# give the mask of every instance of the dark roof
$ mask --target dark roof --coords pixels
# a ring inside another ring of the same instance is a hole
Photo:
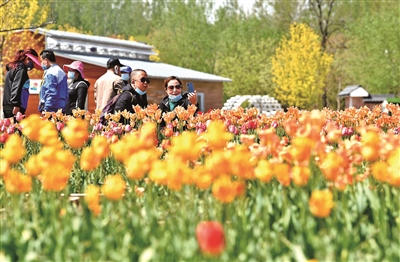
[[[349,85],[351,86],[346,86],[338,95],[339,97],[348,96],[350,95],[350,93],[360,87],[362,88],[362,86],[360,85]]]
[[[367,103],[376,103],[383,102],[388,98],[394,98],[394,95],[392,94],[370,94],[370,97],[368,98],[364,98],[364,102]]]

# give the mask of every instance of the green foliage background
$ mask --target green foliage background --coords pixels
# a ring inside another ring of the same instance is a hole
[[[160,0],[111,1],[105,0],[96,1],[82,0],[78,2],[68,1],[40,0],[42,5],[51,5],[52,15],[57,21],[56,29],[67,24],[85,32],[91,32],[95,35],[132,37],[136,40],[155,46],[160,53],[159,58],[163,62],[230,78],[233,82],[224,84],[225,99],[235,95],[254,94],[274,96],[274,87],[271,78],[271,58],[282,36],[288,36],[290,23],[306,23],[321,37],[321,46],[330,54],[334,54],[334,61],[326,82],[327,107],[338,109],[337,94],[347,85],[360,84],[372,94],[391,94],[400,95],[400,1],[371,1],[367,0],[353,1],[314,0],[298,1],[282,1],[256,0],[251,10],[247,11],[240,6],[237,0],[220,0],[225,3],[216,8],[216,2],[211,0],[193,1],[178,0],[174,1]],[[322,7],[320,14],[312,8],[318,4]],[[322,40],[323,34],[328,38],[325,44]],[[319,14],[324,22],[319,24]],[[321,30],[324,25],[327,31]]]

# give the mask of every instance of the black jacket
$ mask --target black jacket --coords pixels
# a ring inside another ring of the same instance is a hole
[[[191,105],[191,104],[188,98],[188,93],[184,93],[186,94],[183,94],[181,99],[175,103],[175,108],[178,106],[180,106],[187,110],[189,105]],[[169,103],[169,99],[167,95],[166,97],[162,98],[164,99],[159,104],[158,106],[160,110],[161,109],[163,115],[164,113],[171,112]],[[196,115],[199,109],[199,105],[197,102],[196,106],[197,108],[195,114]],[[159,126],[164,127],[165,125],[164,119]]]
[[[21,94],[24,83],[30,78],[27,73],[27,69],[21,62],[16,68],[9,70],[6,74],[4,86],[3,101],[3,110],[11,110],[15,107],[21,107]]]
[[[123,111],[126,110],[131,113],[135,113],[134,112],[133,106],[139,105],[142,108],[146,108],[148,105],[147,96],[146,94],[142,95],[138,94],[133,88],[130,84],[128,84],[121,90],[123,91],[118,98],[115,105],[114,112],[115,113],[119,111]]]
[[[75,80],[69,85],[68,90],[68,96],[69,94],[68,102],[65,109],[65,113],[68,115],[72,115],[72,110],[80,108],[81,110],[85,109],[85,104],[88,91],[90,84],[87,80],[81,79],[77,79],[79,80]]]

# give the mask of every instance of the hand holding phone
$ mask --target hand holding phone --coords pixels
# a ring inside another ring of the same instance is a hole
[[[192,93],[196,90],[194,90],[194,86],[192,82],[189,82],[185,85],[187,85],[188,93]]]

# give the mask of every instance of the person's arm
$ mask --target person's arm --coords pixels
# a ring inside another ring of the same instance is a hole
[[[134,111],[133,110],[131,96],[128,92],[130,91],[124,91],[126,92],[122,92],[122,93],[119,97],[115,105],[114,112],[115,113],[119,111],[123,111],[126,110],[130,112]]]
[[[117,94],[121,92],[122,92],[122,90],[125,85],[122,79],[123,78],[120,78],[116,80],[115,79],[113,87],[114,89],[115,94]]]
[[[21,67],[17,67],[14,72],[15,72],[11,87],[11,93],[10,102],[14,107],[18,107],[19,108],[21,104],[21,96],[22,88],[27,78],[23,76],[26,74],[22,68]]]
[[[43,89],[44,87],[45,92],[43,97],[41,98],[44,102],[43,112],[44,111],[49,111],[57,107],[57,86],[58,80],[56,76],[50,73],[49,73],[47,74],[46,74],[42,88]]]
[[[76,104],[77,108],[81,109],[81,110],[85,109],[85,106],[88,89],[86,83],[82,82],[78,84],[77,89],[77,102]]]
[[[197,98],[196,91],[193,92],[195,93],[189,93],[188,95],[188,99],[190,102],[192,104],[197,106]]]

